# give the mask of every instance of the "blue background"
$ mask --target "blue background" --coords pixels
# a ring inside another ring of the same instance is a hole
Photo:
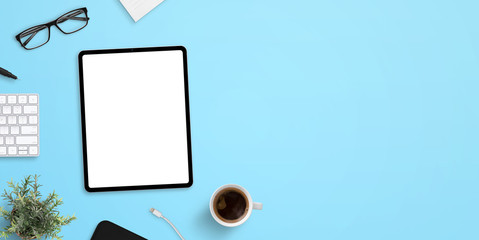
[[[64,198],[63,214],[75,214],[79,219],[62,230],[65,239],[89,239],[97,223],[106,218],[150,239],[178,239],[173,230],[163,221],[155,218],[147,211],[151,206],[159,209],[176,225],[187,239],[453,239],[478,239],[479,203],[478,121],[479,59],[478,1],[402,0],[398,1],[366,0],[231,1],[167,0],[136,24],[118,1],[18,0],[2,1],[0,9],[0,65],[18,75],[21,80],[15,81],[0,77],[0,93],[40,93],[41,156],[37,158],[0,159],[0,190],[12,178],[17,181],[27,174],[40,174],[44,193],[55,190]],[[194,181],[193,187],[185,189],[97,193],[87,193],[83,186],[77,53],[86,49],[123,48],[182,45],[188,49],[189,65]],[[214,222],[208,210],[209,197],[216,188],[227,183],[236,183],[248,188],[254,200],[264,202],[264,211],[255,211],[246,224],[233,229],[225,228]],[[91,21],[85,29],[72,35],[64,35],[53,28],[50,43],[36,50],[26,52],[13,37],[26,28],[52,20],[70,10],[84,6],[88,8]]]

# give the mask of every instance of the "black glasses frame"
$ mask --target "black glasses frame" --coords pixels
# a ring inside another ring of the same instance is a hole
[[[15,37],[24,49],[28,50],[32,50],[40,47],[44,45],[49,42],[51,33],[50,29],[53,25],[57,27],[62,33],[67,34],[71,34],[77,32],[81,30],[87,26],[90,18],[88,17],[87,8],[85,7],[70,11],[62,15],[55,20],[50,22],[32,27],[22,32]],[[82,20],[86,21],[86,24],[82,27],[72,32],[66,32],[57,25],[69,19]],[[46,42],[40,45],[33,48],[28,48],[26,46],[39,30],[42,30],[46,28],[48,29],[48,38]],[[81,17],[71,16],[68,18],[63,18],[75,12],[79,12],[81,9],[81,13],[85,13],[85,18]],[[33,35],[22,44],[21,38],[29,35]]]

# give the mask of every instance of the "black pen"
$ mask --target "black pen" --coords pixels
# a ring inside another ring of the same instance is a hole
[[[0,75],[3,75],[10,78],[17,79],[17,76],[16,76],[8,71],[0,67]]]

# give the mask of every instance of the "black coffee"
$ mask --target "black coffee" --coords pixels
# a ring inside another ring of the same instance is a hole
[[[229,189],[225,189],[224,191],[220,193],[216,199],[215,203],[215,207],[218,215],[225,220],[233,221],[241,219],[244,216],[248,209],[246,197],[241,193],[236,190]]]

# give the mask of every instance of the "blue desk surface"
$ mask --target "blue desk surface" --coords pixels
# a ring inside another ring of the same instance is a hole
[[[44,192],[55,189],[64,199],[63,214],[77,214],[78,220],[63,229],[64,239],[89,239],[97,223],[106,218],[150,239],[177,239],[173,229],[147,212],[150,207],[158,208],[177,225],[186,239],[438,239],[478,239],[479,201],[478,121],[479,59],[478,1],[415,1],[350,0],[292,1],[273,0],[253,1],[229,1],[167,0],[135,25],[119,1],[24,0],[20,1],[2,1],[0,9],[0,65],[22,78],[16,82],[0,77],[0,93],[30,92],[40,94],[41,156],[33,159],[0,159],[0,190],[6,187],[6,180],[19,180],[27,174],[40,174]],[[125,48],[184,44],[188,50],[189,63],[194,181],[193,187],[186,189],[100,193],[87,193],[83,186],[77,54],[86,49]],[[264,202],[264,211],[256,212],[242,227],[227,229],[215,223],[208,210],[209,197],[216,188],[225,183],[236,183],[245,186],[256,201]],[[52,20],[67,11],[84,6],[88,8],[91,21],[85,29],[72,35],[64,35],[53,28],[50,43],[34,51],[24,51],[13,37],[23,29]]]

